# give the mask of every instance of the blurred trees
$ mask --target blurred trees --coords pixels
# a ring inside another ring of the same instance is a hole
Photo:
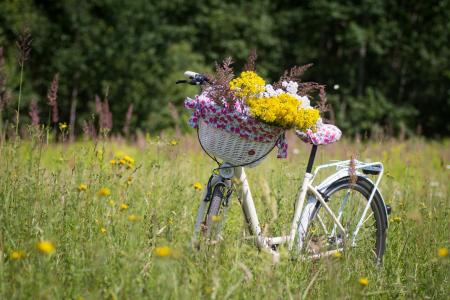
[[[175,0],[171,1],[141,0],[128,1],[106,0],[79,1],[69,0],[54,1],[34,0],[0,0],[0,43],[5,49],[9,89],[17,95],[18,86],[15,41],[21,28],[28,25],[33,35],[33,48],[30,60],[25,68],[25,78],[23,111],[33,99],[38,99],[42,120],[46,119],[48,108],[45,102],[46,91],[55,72],[60,74],[59,101],[61,120],[69,121],[70,109],[75,97],[77,106],[77,129],[81,128],[82,121],[90,118],[95,109],[94,95],[108,98],[114,121],[113,130],[121,131],[129,104],[134,103],[132,126],[152,131],[164,129],[174,124],[167,103],[172,102],[180,108],[184,96],[195,93],[197,88],[173,85],[186,69],[204,72],[210,72],[215,61],[230,55],[235,58],[237,70],[241,67],[250,49],[257,48],[259,57],[257,70],[269,80],[276,80],[286,67],[312,62],[316,65],[305,75],[305,79],[326,84],[333,110],[330,116],[346,135],[371,133],[381,130],[394,134],[404,131],[415,132],[418,128],[427,135],[442,136],[450,133],[450,49],[450,1],[386,1],[378,0],[356,1],[305,1],[269,0],[233,1],[205,0],[193,1]],[[12,119],[14,104],[2,117]]]

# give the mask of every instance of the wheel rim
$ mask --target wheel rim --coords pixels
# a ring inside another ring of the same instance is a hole
[[[304,250],[307,255],[313,256],[332,255],[339,256],[342,254],[336,254],[352,248],[352,255],[376,258],[379,256],[379,236],[378,229],[380,225],[374,213],[374,203],[371,205],[357,234],[353,240],[353,234],[367,204],[367,191],[358,185],[347,185],[336,188],[328,193],[327,203],[336,216],[337,216],[347,233],[345,236],[341,233],[326,210],[320,206],[316,207],[309,227],[304,244]]]

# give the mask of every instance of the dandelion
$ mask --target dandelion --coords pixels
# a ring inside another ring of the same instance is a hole
[[[201,183],[199,182],[197,182],[193,184],[193,188],[196,190],[200,191],[203,190],[203,187]]]
[[[66,128],[68,127],[67,124],[65,122],[61,122],[63,123],[59,123],[59,129],[62,130],[68,129]]]
[[[26,256],[25,252],[20,250],[15,250],[10,253],[10,258],[13,260],[18,260]]]
[[[81,183],[80,184],[78,187],[78,189],[81,193],[81,191],[86,191],[88,187],[87,184]]]
[[[366,277],[361,277],[358,281],[360,285],[364,286],[368,286],[369,282],[368,278]]]
[[[139,217],[133,214],[132,214],[128,216],[128,220],[134,222],[139,220]]]
[[[120,210],[127,210],[129,207],[130,206],[124,203],[123,202],[120,206]]]
[[[102,234],[106,234],[107,231],[106,228],[102,227],[100,230],[100,231]]]
[[[102,187],[98,192],[97,194],[100,196],[109,196],[111,193],[110,189],[105,187]]]
[[[333,252],[332,255],[333,257],[337,258],[341,258],[342,257],[342,253],[339,251],[335,251],[337,252]]]
[[[438,247],[438,256],[443,258],[444,257],[448,257],[449,252],[448,248],[444,247],[440,247],[439,249]]]
[[[170,247],[166,246],[162,246],[160,247],[156,247],[154,250],[155,255],[159,257],[166,257],[171,255],[172,253],[172,251]]]
[[[179,143],[174,139],[170,141],[170,145],[173,146],[175,146]]]
[[[217,215],[213,215],[211,219],[212,219],[213,222],[219,222],[221,220],[221,216]]]
[[[54,251],[55,253],[55,247],[52,242],[44,240],[39,242],[38,241],[36,248],[41,252],[47,254],[52,254]]]

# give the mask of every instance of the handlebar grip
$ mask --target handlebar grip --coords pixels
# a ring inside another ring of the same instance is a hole
[[[194,78],[199,75],[201,74],[191,71],[187,71],[183,74],[186,76],[190,78],[190,79],[194,79]]]

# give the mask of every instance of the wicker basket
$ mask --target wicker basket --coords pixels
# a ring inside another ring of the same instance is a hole
[[[209,125],[200,119],[198,124],[199,126],[199,138],[200,142],[204,148],[209,154],[221,159],[226,162],[236,166],[251,163],[245,167],[254,167],[261,163],[270,150],[274,148],[277,138],[270,142],[257,142],[242,138],[237,134],[230,133],[226,131]]]

